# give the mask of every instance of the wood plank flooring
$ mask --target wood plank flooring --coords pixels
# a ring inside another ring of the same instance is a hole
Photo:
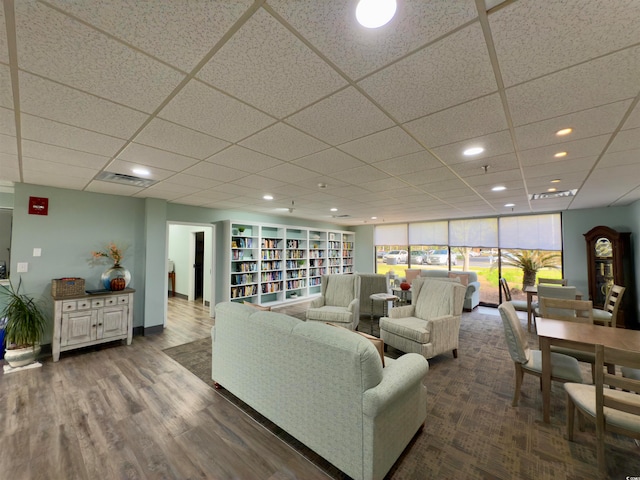
[[[81,351],[64,352],[59,362],[53,363],[50,357],[42,359],[43,367],[0,376],[0,477],[14,480],[55,479],[267,479],[276,480],[299,479],[327,479],[327,475],[161,351],[166,348],[209,336],[213,322],[205,308],[178,298],[170,298],[168,325],[161,334],[135,337],[131,346],[117,343]]]

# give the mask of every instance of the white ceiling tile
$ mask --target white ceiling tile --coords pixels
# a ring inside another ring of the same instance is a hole
[[[22,162],[25,179],[34,175],[50,175],[64,177],[72,177],[84,179],[83,186],[97,174],[98,170],[94,168],[89,168],[61,163],[54,162],[23,156]]]
[[[228,93],[277,117],[281,118],[290,114],[344,86],[346,81],[273,17],[263,10],[258,10],[222,48],[206,66],[198,73],[198,77]]]
[[[164,108],[159,115],[161,117],[230,142],[235,142],[248,136],[274,122],[271,117],[196,80],[191,80]]]
[[[545,145],[557,144],[612,132],[617,128],[623,116],[629,107],[631,100],[626,100],[581,111],[522,126],[515,128],[516,139],[519,148],[524,150]],[[554,135],[558,130],[569,127],[573,128],[573,132],[569,135],[563,136]]]
[[[408,130],[426,145],[431,148],[504,130],[508,127],[502,103],[498,94],[493,94],[414,120],[404,125]]]
[[[109,194],[116,195],[131,196],[142,191],[143,189],[139,187],[132,186],[109,182],[94,180],[84,189],[87,191],[99,193]]]
[[[10,136],[15,137],[16,133],[15,124],[15,114],[14,110],[9,109],[0,107],[0,134],[2,134]]]
[[[15,3],[18,56],[20,68],[111,100],[147,112],[153,112],[180,82],[184,75],[143,54],[124,45],[109,37],[42,4],[24,1]]]
[[[2,134],[0,132],[0,153],[3,153],[17,156],[18,151],[17,144],[17,138],[14,136]]]
[[[286,119],[286,122],[332,145],[338,145],[369,134],[392,127],[395,123],[352,86],[325,99]]]
[[[452,165],[459,163],[494,157],[514,152],[514,147],[509,131],[503,131],[479,137],[465,140],[433,149],[433,152],[447,164]],[[469,157],[462,154],[465,150],[474,147],[482,147],[486,150],[480,154]]]
[[[256,195],[258,198],[262,198],[263,194],[262,192],[275,191],[284,185],[287,179],[276,177],[268,178],[268,176],[258,175],[247,175],[233,182],[234,185],[238,185],[242,187],[248,187],[257,190]]]
[[[162,182],[147,188],[141,193],[143,193],[150,196],[161,195],[161,198],[169,198],[174,199],[191,193],[197,189],[192,186],[175,184],[166,182]]]
[[[490,187],[518,181],[521,183],[523,179],[522,173],[518,167],[517,169],[495,171],[492,173],[482,173],[475,175],[467,175],[465,176],[461,175],[464,181],[473,187],[477,188],[483,186],[490,186]]]
[[[335,148],[330,148],[298,159],[290,163],[322,174],[329,174],[365,165],[363,162]]]
[[[102,169],[109,161],[109,157],[97,155],[85,152],[28,140],[23,140],[22,145],[22,151],[24,156],[57,163],[80,167],[87,167],[97,171]]]
[[[225,148],[229,143],[214,137],[167,121],[159,118],[155,118],[134,138],[135,142],[157,148],[200,159],[203,159]]]
[[[168,170],[174,172],[178,172],[196,164],[199,160],[192,158],[134,143],[131,143],[119,154],[118,159],[126,161],[133,166],[145,166],[158,168]]]
[[[75,127],[29,115],[24,114],[21,116],[22,126],[22,138],[35,141],[95,154],[111,157],[124,145],[125,141],[120,139],[85,130]]]
[[[2,85],[2,88],[0,88],[0,106],[10,109],[14,108],[12,88],[11,87],[12,83],[11,82],[10,70],[8,65],[0,65],[0,85]],[[0,44],[7,37],[3,35],[1,40],[0,38]],[[0,55],[4,54],[7,50],[3,49]],[[2,22],[2,27],[4,27],[4,22]]]
[[[588,171],[595,165],[597,157],[583,157],[578,159],[564,160],[555,162],[525,166],[524,169],[526,179],[532,179],[536,177],[552,175],[557,177],[568,173]]]
[[[223,182],[233,181],[243,177],[245,173],[232,168],[227,167],[206,162],[202,162],[183,171],[182,173],[193,176],[199,176]]]
[[[17,155],[8,153],[0,152],[0,170],[2,173],[2,179],[15,182],[19,182],[21,181],[19,168],[19,164]]]
[[[606,153],[601,159],[597,166],[599,168],[613,167],[614,166],[631,165],[636,164],[640,162],[640,148],[635,150],[627,150],[616,152]]]
[[[269,4],[297,30],[325,53],[327,57],[352,78],[356,79],[397,59],[453,29],[475,18],[477,13],[473,0],[453,0],[441,1],[407,0],[400,2],[396,16],[387,26],[372,30],[361,27],[355,20],[355,3],[342,0],[307,0],[292,2],[288,0],[270,0]]]
[[[231,2],[224,0],[209,0],[205,2],[193,2],[186,0],[161,1],[158,9],[153,9],[146,3],[126,0],[115,0],[95,2],[82,1],[78,2],[70,2],[66,0],[52,0],[51,3],[77,17],[157,57],[162,60],[186,71],[191,71],[200,60],[221,38],[253,2],[249,0],[235,0]]]
[[[408,189],[409,185],[405,182],[397,178],[391,177],[369,182],[359,182],[360,187],[370,191],[376,192],[380,192],[399,189],[402,188]]]
[[[479,24],[473,24],[434,44],[364,79],[358,84],[385,109],[401,122],[406,122],[496,91],[497,87],[484,40]]]
[[[501,174],[504,172],[519,172],[519,164],[515,152],[503,155],[473,160],[467,160],[463,162],[452,165],[451,168],[459,175],[464,178],[476,178],[492,176],[496,174]],[[487,168],[485,173],[485,165]]]
[[[536,0],[519,0],[508,5],[489,16],[491,31],[505,84],[509,86],[579,63],[640,42],[640,3],[636,1],[602,2],[587,2],[583,0],[547,0],[543,2]]]
[[[232,183],[226,183],[215,186],[215,190],[221,192],[231,194],[237,197],[244,196],[248,197],[255,193],[255,188],[251,187],[245,187]],[[256,197],[253,197],[254,202]]]
[[[42,78],[20,71],[21,108],[22,112],[76,126],[85,129],[103,133],[128,140],[148,117],[148,115],[97,97]]]
[[[39,185],[50,186],[58,188],[72,189],[77,190],[82,190],[89,180],[87,179],[79,177],[49,172],[45,172],[38,170],[30,170],[24,173],[24,183]]]
[[[4,13],[4,8],[0,8],[0,62],[5,64],[9,64],[9,58],[7,46],[7,40],[6,21]],[[5,84],[0,81],[0,85],[5,85]]]
[[[391,178],[388,174],[376,168],[369,166],[361,166],[331,175],[337,179],[348,179],[361,186],[363,183]]]
[[[640,128],[624,130],[618,133],[611,144],[607,152],[614,152],[632,150],[636,150],[640,149]]]
[[[520,152],[520,158],[523,166],[538,165],[557,164],[588,156],[592,157],[596,157],[601,154],[609,138],[608,134],[567,142],[557,145],[549,145]],[[567,152],[567,156],[560,158],[554,157],[555,153]]]
[[[380,169],[392,175],[401,175],[428,169],[441,167],[442,163],[425,150],[407,155],[377,162],[375,163],[375,167]]]
[[[292,164],[282,164],[275,167],[262,171],[259,175],[266,177],[285,182],[294,183],[312,178],[318,178],[318,173],[296,166]]]
[[[240,145],[263,153],[282,160],[288,161],[326,149],[328,145],[305,134],[289,126],[282,123],[278,123],[240,142]]]
[[[161,187],[156,188],[152,187],[145,188],[145,189],[133,195],[134,197],[145,198],[152,198],[163,199],[169,201],[178,200],[184,195],[172,191],[167,189],[159,188]]]
[[[410,154],[422,150],[421,146],[399,127],[395,127],[390,129],[367,136],[347,143],[340,146],[340,149],[367,163],[372,163],[389,158]]]
[[[127,175],[136,176],[142,178],[147,178],[156,181],[160,181],[168,178],[174,175],[175,172],[172,171],[146,165],[145,168],[149,171],[148,175],[137,174],[132,170],[140,165],[139,164],[126,161],[119,159],[114,159],[105,169],[106,171],[116,173]]]
[[[406,174],[400,175],[401,178],[415,185],[422,185],[449,180],[457,180],[457,177],[451,169],[443,166],[435,168],[427,169]]]
[[[255,173],[282,164],[283,162],[267,155],[236,145],[234,145],[206,159],[206,161],[220,165],[226,166],[232,168],[236,168],[248,172]]]
[[[449,190],[468,190],[468,188],[461,180],[456,178],[451,179],[442,181],[434,182],[426,182],[419,184],[420,188],[426,192],[435,196],[440,197],[440,193]]]
[[[638,94],[637,80],[640,76],[640,46],[605,56],[583,64],[509,88],[506,92],[513,120],[515,126],[526,124],[634,97]]]
[[[640,126],[640,103],[637,103],[634,108],[630,115],[627,119],[622,128],[626,130],[626,129],[639,128]]]
[[[609,205],[613,203],[621,197],[621,192],[629,193],[637,189],[637,178],[640,178],[640,163],[633,165],[627,165],[614,167],[598,168],[593,176],[588,179],[584,187],[578,194],[574,202],[576,208],[592,208],[605,205]]]
[[[222,182],[213,179],[201,177],[200,176],[184,174],[180,173],[162,182],[162,186],[170,187],[171,185],[188,186],[194,190],[212,188],[221,185]]]

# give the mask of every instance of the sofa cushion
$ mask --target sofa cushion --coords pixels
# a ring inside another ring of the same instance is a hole
[[[333,323],[327,322],[327,325],[333,326],[339,328],[341,328],[347,331],[352,332],[361,336],[365,338],[372,343],[378,352],[381,359],[383,368],[385,367],[384,346],[384,341],[377,337],[367,334],[363,332],[355,331],[350,330],[340,325],[337,325]]]
[[[309,308],[306,313],[306,318],[309,320],[322,321],[330,323],[340,322],[341,323],[351,323],[353,318],[353,314],[344,307],[330,306],[325,306],[318,308]]]
[[[391,320],[384,316],[380,321],[380,329],[421,344],[425,344],[429,343],[430,337],[429,322],[420,318],[414,317],[395,318]]]
[[[466,287],[469,283],[469,275],[467,274],[462,274],[454,272],[449,272],[448,277],[454,279],[458,279],[460,283]]]

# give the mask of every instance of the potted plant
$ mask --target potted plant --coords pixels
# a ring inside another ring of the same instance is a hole
[[[5,335],[6,346],[5,359],[12,368],[27,365],[34,361],[40,352],[40,344],[47,321],[42,311],[32,298],[19,292],[21,285],[21,279],[16,289],[12,283],[0,286],[0,291],[4,298],[5,306],[0,314],[0,318],[6,318]]]
[[[518,250],[520,251],[503,252],[501,255],[502,265],[511,265],[522,269],[523,273],[523,291],[526,286],[531,286],[535,285],[537,272],[541,269],[546,268],[559,268],[560,255],[555,252],[536,250]]]

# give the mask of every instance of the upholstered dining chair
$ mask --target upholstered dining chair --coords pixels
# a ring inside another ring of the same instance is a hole
[[[604,366],[610,364],[619,365],[629,369],[636,370],[640,369],[640,356],[635,352],[595,345],[596,370],[595,385],[589,385],[569,383],[564,384],[567,395],[567,434],[569,441],[573,441],[575,409],[582,415],[595,421],[596,431],[596,444],[598,467],[601,474],[605,475],[607,471],[605,448],[605,432],[610,432],[640,439],[640,395],[633,392],[640,392],[640,380],[628,377],[617,375],[604,371]]]
[[[505,336],[510,355],[514,363],[515,369],[515,387],[512,406],[518,405],[524,373],[528,373],[541,378],[542,374],[542,355],[540,350],[529,349],[527,338],[513,305],[508,302],[504,302],[498,307],[503,323]],[[579,362],[573,357],[559,353],[551,352],[551,381],[583,383]]]
[[[558,298],[541,296],[539,299],[539,309],[541,317],[583,323],[594,324],[592,300],[577,300],[575,298]]]
[[[626,289],[625,287],[613,284],[608,292],[603,309],[594,309],[593,311],[594,323],[598,324],[602,324],[606,326],[616,327],[618,310],[621,304],[622,297]]]
[[[503,293],[504,301],[510,302],[514,307],[516,311],[528,312],[527,304],[527,300],[520,300],[512,298],[510,289],[507,280],[504,278],[500,278],[499,283]]]
[[[359,323],[359,300],[361,280],[359,275],[346,274],[344,275],[336,274],[322,275],[321,293],[320,297],[315,298],[306,312],[306,320],[334,323],[354,331]]]
[[[539,305],[540,298],[544,297],[568,299],[576,299],[577,288],[573,286],[552,285],[546,284],[538,284],[537,289],[537,294],[538,300],[534,317],[541,317]]]
[[[538,277],[538,284],[551,284],[556,285],[567,286],[568,282],[567,279],[562,278],[562,279]]]

